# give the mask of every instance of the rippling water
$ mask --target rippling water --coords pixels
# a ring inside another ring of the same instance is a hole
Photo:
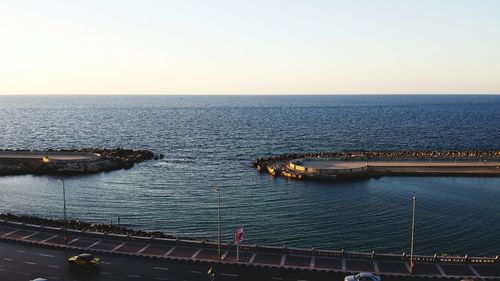
[[[411,196],[417,195],[417,226],[416,251],[420,253],[479,254],[500,254],[500,178],[432,177],[388,177],[350,182],[324,182],[292,181],[257,173],[250,164],[258,156],[287,152],[389,149],[500,149],[500,96],[256,96],[34,96],[28,97],[0,96],[0,148],[37,149],[84,147],[109,147],[146,148],[166,155],[164,160],[141,163],[132,169],[66,179],[68,214],[71,218],[97,222],[108,222],[121,216],[121,223],[132,227],[211,239],[216,236],[216,193],[212,191],[214,183],[222,188],[222,212],[224,240],[230,240],[233,228],[245,225],[247,243],[368,251],[399,252],[409,249],[411,218]],[[62,213],[61,185],[52,177],[17,176],[0,178],[0,211],[60,218]]]

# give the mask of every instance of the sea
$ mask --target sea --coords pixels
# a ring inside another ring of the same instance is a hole
[[[481,150],[500,149],[500,95],[426,95],[230,96],[220,95],[206,96],[54,95],[50,96],[0,96],[0,149],[19,149],[38,150],[88,147],[146,149],[165,155],[165,159],[148,161],[136,165],[131,169],[65,178],[68,217],[72,219],[98,223],[119,223],[128,227],[216,241],[217,229],[217,186],[221,191],[221,220],[223,241],[231,241],[234,229],[244,226],[244,243],[252,244],[352,251],[391,253],[409,252],[412,214],[412,197],[416,196],[415,252],[419,254],[500,255],[500,177],[386,177],[353,181],[325,182],[286,179],[259,173],[252,167],[252,162],[258,157],[294,152],[340,151],[359,150]],[[46,218],[63,219],[62,185],[52,176],[21,175],[0,177],[0,212],[40,216]]]

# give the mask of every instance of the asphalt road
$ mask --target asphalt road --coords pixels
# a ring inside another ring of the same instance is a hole
[[[81,269],[68,265],[66,258],[81,253],[69,250],[46,248],[17,243],[10,243],[0,242],[0,281],[25,281],[40,277],[50,280],[187,280],[209,280],[207,272],[210,264],[132,257],[113,255],[100,255],[101,263],[96,269]],[[331,273],[312,272],[259,268],[245,268],[231,265],[223,266],[215,266],[216,274],[215,280],[328,280],[342,280],[344,275]]]

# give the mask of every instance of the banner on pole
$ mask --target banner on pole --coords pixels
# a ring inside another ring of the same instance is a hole
[[[239,227],[241,228],[237,228],[234,232],[234,242],[235,244],[239,244],[243,241],[244,237],[244,231],[243,227]]]

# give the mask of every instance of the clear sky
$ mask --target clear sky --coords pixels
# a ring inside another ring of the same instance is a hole
[[[302,0],[230,0],[128,1],[124,0],[40,1],[0,1],[0,94],[143,93],[192,94],[268,93],[272,94],[293,93],[333,94],[338,93],[500,93],[500,0],[416,0],[412,1],[356,0]]]

